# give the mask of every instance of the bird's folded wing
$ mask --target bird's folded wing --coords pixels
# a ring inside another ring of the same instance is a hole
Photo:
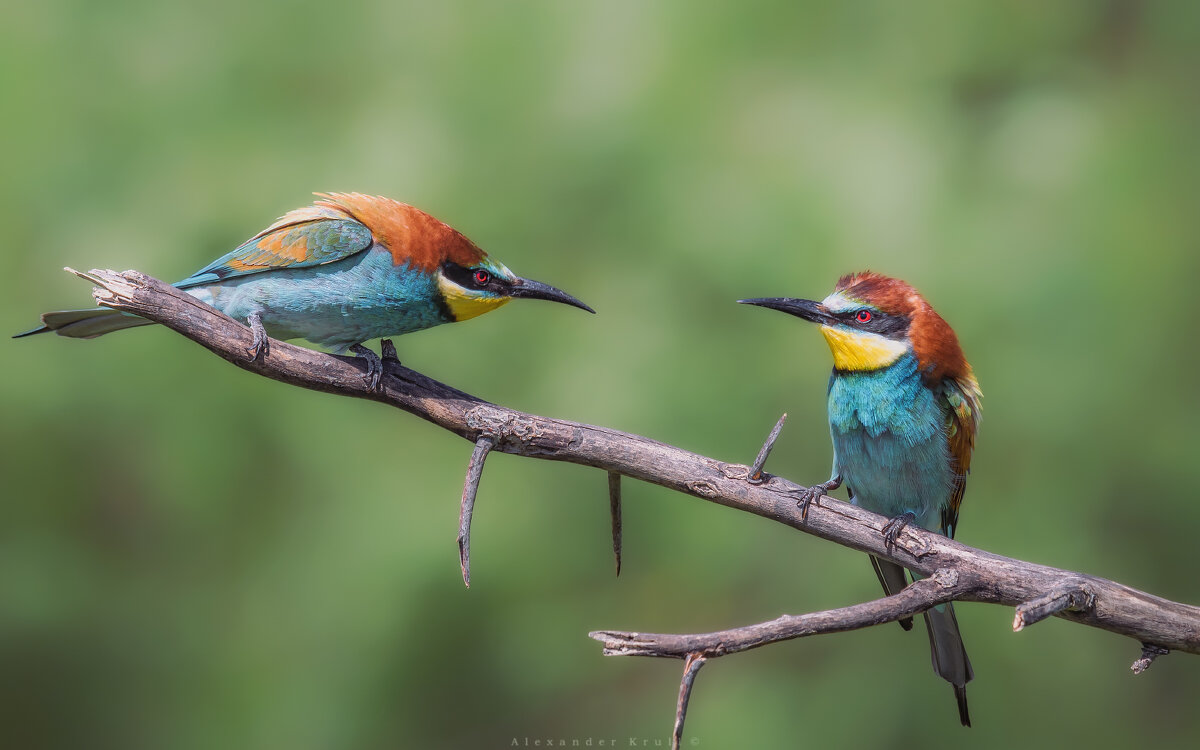
[[[948,536],[953,537],[965,489],[966,475],[968,474],[980,417],[980,399],[982,395],[975,377],[969,372],[962,378],[945,378],[943,396],[946,405],[948,446],[955,477],[954,487],[949,502],[942,510],[942,531]]]
[[[290,212],[269,227],[228,254],[220,258],[176,285],[185,288],[214,283],[226,279],[283,268],[301,268],[325,264],[344,259],[367,249],[373,242],[372,233],[366,226],[340,212],[323,207],[313,206]]]

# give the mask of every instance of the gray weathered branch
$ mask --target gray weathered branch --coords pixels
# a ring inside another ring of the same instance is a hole
[[[486,436],[495,450],[528,457],[571,462],[653,483],[711,502],[758,515],[848,547],[889,560],[927,576],[955,574],[952,586],[923,581],[892,597],[827,612],[785,617],[766,623],[705,635],[643,635],[603,632],[594,635],[605,642],[605,652],[679,657],[712,657],[788,638],[863,627],[913,614],[945,600],[975,601],[1017,607],[1015,630],[1051,615],[1133,638],[1146,650],[1138,662],[1143,670],[1153,657],[1171,650],[1200,654],[1200,608],[1151,595],[1106,579],[1009,558],[973,548],[910,525],[900,535],[894,548],[886,548],[880,531],[888,519],[824,495],[804,519],[796,503],[805,488],[769,473],[757,478],[747,466],[705,457],[641,436],[605,428],[527,414],[487,402],[426,377],[393,361],[386,361],[382,389],[373,392],[363,383],[364,360],[330,355],[274,341],[268,357],[252,362],[244,355],[251,342],[250,329],[175,288],[140,273],[95,270],[82,276],[99,285],[93,294],[100,304],[146,317],[175,330],[243,369],[283,382],[315,390],[383,402],[418,416],[477,444]]]
[[[588,635],[603,644],[605,655],[625,655],[686,658],[693,653],[713,658],[800,637],[858,629],[910,617],[937,605],[964,597],[971,587],[951,568],[940,568],[931,576],[914,582],[896,594],[868,602],[836,609],[799,615],[784,615],[768,622],[733,629],[702,634],[679,635],[612,631],[595,631]]]
[[[902,619],[960,597],[966,589],[955,570],[940,567],[932,576],[914,582],[896,594],[873,601],[837,609],[800,615],[785,615],[768,622],[717,632],[687,635],[642,633],[617,631],[594,631],[588,635],[604,644],[603,654],[681,658],[685,660],[678,699],[671,747],[676,750],[681,746],[683,728],[696,674],[707,660],[777,642],[806,636],[852,630]],[[1135,672],[1143,671],[1155,657],[1144,646],[1141,659],[1132,666]]]

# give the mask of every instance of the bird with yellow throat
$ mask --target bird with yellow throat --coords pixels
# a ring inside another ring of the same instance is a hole
[[[981,391],[953,330],[915,289],[903,281],[868,271],[846,275],[837,282],[834,292],[820,301],[786,298],[745,299],[739,302],[779,310],[817,324],[832,352],[834,365],[827,392],[828,419],[834,450],[832,479],[812,487],[800,502],[805,504],[845,483],[853,503],[891,519],[883,530],[890,547],[908,522],[953,538],[979,424]],[[953,686],[962,725],[970,726],[965,684],[974,678],[951,603],[924,612],[934,670]],[[897,564],[871,556],[871,561],[886,594],[895,594],[908,585],[904,569]],[[901,621],[906,630],[912,627],[911,620]]]

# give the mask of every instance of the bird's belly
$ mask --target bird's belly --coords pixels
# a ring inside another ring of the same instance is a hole
[[[914,513],[917,525],[940,532],[941,509],[949,502],[953,479],[945,436],[938,433],[926,441],[913,443],[886,431],[874,436],[862,428],[843,432],[834,428],[832,432],[838,470],[847,486],[853,491],[853,502],[869,510],[891,517],[907,512]]]
[[[448,322],[437,302],[435,282],[429,274],[403,267],[393,267],[387,253],[371,250],[363,255],[317,267],[268,271],[187,290],[200,299],[236,319],[244,320],[253,312],[259,312],[268,335],[280,339],[302,338],[339,351],[372,338],[403,334]]]

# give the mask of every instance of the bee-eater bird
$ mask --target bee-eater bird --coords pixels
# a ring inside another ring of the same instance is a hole
[[[279,339],[303,338],[337,352],[349,351],[367,360],[367,382],[378,389],[383,368],[379,356],[362,344],[369,339],[407,333],[450,322],[463,321],[497,308],[514,298],[535,298],[560,302],[594,312],[590,307],[557,288],[517,276],[454,229],[414,207],[387,198],[357,194],[319,194],[315,204],[289,212],[238,247],[175,285],[226,314],[250,325],[254,343],[246,354],[253,360],[269,354],[268,336]],[[41,316],[43,325],[16,337],[51,331],[72,338],[93,338],[116,330],[151,324],[149,320],[131,314],[103,308],[48,312]]]
[[[810,488],[800,501],[801,506],[845,483],[853,503],[892,519],[883,529],[890,547],[908,522],[953,538],[980,419],[981,390],[952,329],[911,285],[870,271],[842,276],[833,293],[820,302],[788,298],[745,299],[739,302],[779,310],[818,324],[832,352],[834,364],[827,395],[828,420],[834,449],[833,478]],[[953,685],[962,724],[970,727],[965,685],[973,676],[951,603],[924,612],[935,672]],[[907,585],[904,568],[871,555],[872,564],[887,595],[896,594]],[[911,619],[900,622],[906,631],[912,627]]]

